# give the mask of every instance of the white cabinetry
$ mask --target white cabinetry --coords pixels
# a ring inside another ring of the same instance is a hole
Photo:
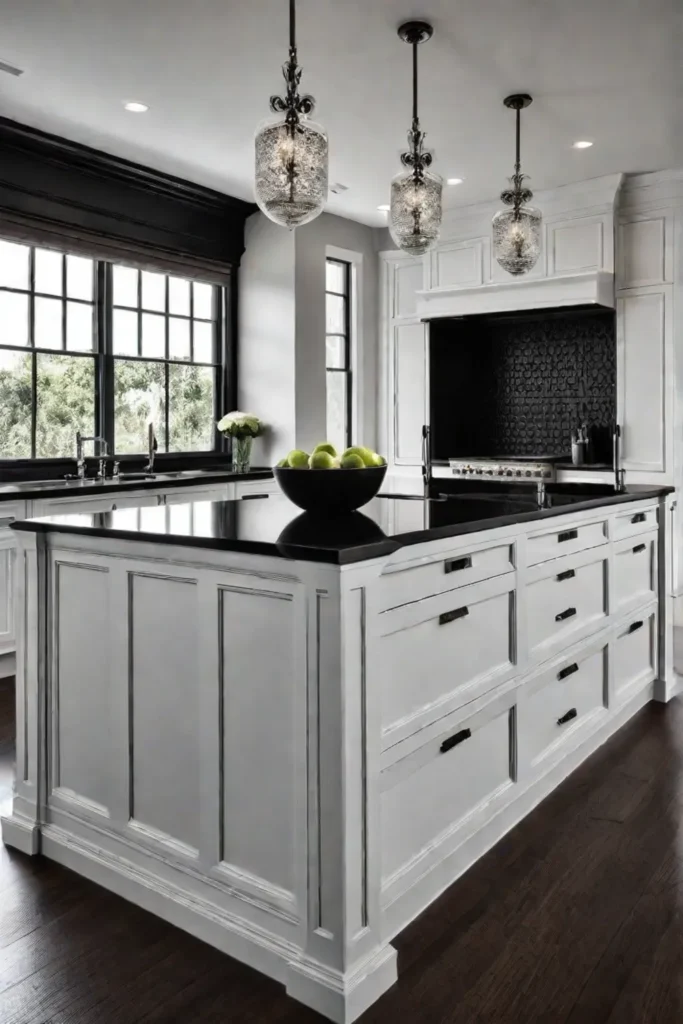
[[[13,521],[25,517],[25,503],[21,502],[0,503],[0,658],[14,651],[16,642],[15,627],[14,590],[16,566],[16,536],[9,526]]]

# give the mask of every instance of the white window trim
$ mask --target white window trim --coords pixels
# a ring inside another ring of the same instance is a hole
[[[345,261],[351,265],[350,275],[351,279],[350,341],[352,383],[352,406],[351,427],[353,444],[364,444],[364,383],[365,379],[364,366],[365,353],[363,331],[363,254],[331,245],[326,245],[325,258]]]

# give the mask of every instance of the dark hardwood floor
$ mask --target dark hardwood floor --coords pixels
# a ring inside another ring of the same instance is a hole
[[[653,705],[644,710],[398,938],[400,982],[361,1019],[364,1024],[682,1024],[683,1016],[683,834],[680,825],[683,808],[683,703],[678,699],[667,707]],[[29,858],[0,846],[0,1024],[315,1024],[323,1019],[287,998],[280,986],[100,888],[41,858]],[[10,794],[13,694],[9,681],[0,681],[0,804]]]

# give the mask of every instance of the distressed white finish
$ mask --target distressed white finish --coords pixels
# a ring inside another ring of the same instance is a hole
[[[3,822],[3,840],[28,852],[41,851],[283,982],[290,994],[342,1024],[355,1020],[397,977],[392,937],[652,695],[667,700],[674,688],[667,581],[670,504],[663,500],[609,507],[399,549],[392,555],[344,567],[84,535],[16,533],[22,553],[18,679],[18,780],[12,815]],[[578,611],[567,625],[553,616],[570,599]],[[577,716],[560,727],[556,721],[574,707]],[[245,501],[248,513],[268,504]]]

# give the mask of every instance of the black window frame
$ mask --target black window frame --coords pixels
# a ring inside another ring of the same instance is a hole
[[[353,264],[349,261],[340,258],[328,256],[325,262],[325,303],[327,308],[327,298],[331,295],[342,298],[344,302],[344,333],[327,331],[327,320],[325,333],[326,351],[327,351],[327,337],[343,337],[344,341],[343,353],[344,357],[344,367],[329,367],[326,360],[326,381],[328,373],[343,373],[346,377],[345,384],[346,402],[345,447],[353,446],[353,375],[354,371],[352,363],[352,274]],[[344,272],[344,289],[341,293],[327,287],[327,267],[330,263],[342,267]]]
[[[214,380],[213,447],[199,451],[157,451],[158,463],[194,464],[224,455],[229,449],[228,440],[216,430],[216,423],[225,412],[236,406],[237,384],[236,315],[236,270],[231,270],[226,285],[202,280],[201,275],[148,267],[123,260],[117,261],[90,256],[93,262],[93,302],[68,296],[66,285],[67,256],[83,256],[79,251],[71,252],[67,246],[55,247],[26,239],[18,240],[10,236],[5,240],[29,249],[29,283],[26,289],[0,284],[0,291],[28,295],[28,346],[6,345],[0,339],[0,350],[30,355],[32,360],[31,433],[31,456],[16,457],[0,456],[0,467],[11,468],[21,467],[56,466],[75,457],[75,434],[73,455],[48,457],[36,455],[36,421],[38,406],[36,356],[44,354],[92,359],[94,367],[94,415],[93,432],[107,440],[110,453],[122,461],[138,460],[147,454],[142,438],[139,453],[116,453],[115,447],[114,363],[117,358],[113,351],[113,266],[130,266],[139,272],[151,268],[165,276],[168,294],[168,277],[177,277],[210,285],[213,289],[214,319]],[[42,297],[62,302],[62,349],[35,347],[35,299]],[[67,302],[91,305],[93,309],[93,349],[88,351],[68,350],[65,342]],[[49,249],[60,254],[62,261],[62,296],[35,291],[35,252],[43,249]],[[142,360],[186,365],[200,365],[187,360]],[[169,315],[167,301],[165,314],[168,357],[168,327]],[[165,435],[168,440],[168,401],[166,411]],[[0,228],[0,239],[6,239]]]

